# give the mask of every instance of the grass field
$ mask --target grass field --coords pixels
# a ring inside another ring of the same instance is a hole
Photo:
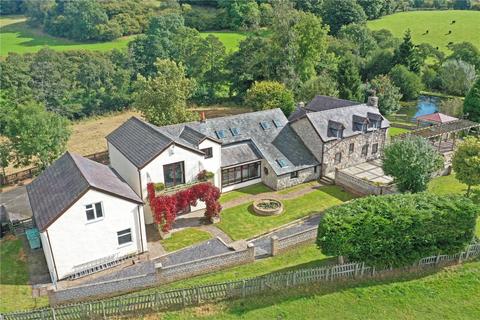
[[[386,16],[380,19],[369,21],[368,25],[372,30],[387,29],[391,31],[395,36],[401,38],[406,30],[411,29],[413,40],[416,44],[424,43],[428,43],[444,51],[448,51],[447,46],[449,42],[459,42],[468,41],[480,48],[480,11],[466,11],[449,10],[445,11],[420,11],[404,12]],[[455,20],[455,24],[450,23]],[[423,34],[428,30],[428,34]],[[448,34],[451,29],[452,33]]]
[[[254,195],[266,192],[268,192],[272,191],[272,190],[262,183],[258,183],[244,188],[242,188],[222,194],[220,198],[220,203],[224,203],[230,201],[249,195]]]
[[[241,319],[245,320],[252,319],[373,319],[422,319],[426,320],[451,319],[473,320],[480,318],[480,308],[478,303],[480,299],[480,262],[476,261],[462,265],[450,267],[436,273],[410,274],[399,274],[394,279],[362,280],[355,282],[339,282],[297,289],[281,290],[269,295],[255,296],[251,298],[212,304],[161,314],[161,319]],[[143,319],[157,319],[153,314]]]
[[[230,236],[233,240],[246,239],[258,235],[297,219],[316,213],[320,212],[332,206],[340,204],[353,198],[352,195],[342,190],[337,186],[326,186],[294,199],[283,201],[284,207],[284,212],[280,215],[267,217],[255,215],[251,210],[251,202],[246,203],[235,207],[223,210],[221,214],[221,222],[216,225]]]
[[[26,23],[26,18],[23,16],[4,16],[0,18],[0,56],[5,56],[10,52],[23,53],[36,52],[47,46],[52,49],[60,51],[85,49],[86,50],[109,51],[107,50],[127,48],[128,42],[135,38],[135,35],[120,38],[109,42],[79,42],[51,36],[38,29],[29,27]],[[242,33],[228,32],[204,32],[201,36],[206,37],[209,33],[217,36],[224,44],[228,52],[234,51],[238,48],[239,42],[246,38],[246,34]]]

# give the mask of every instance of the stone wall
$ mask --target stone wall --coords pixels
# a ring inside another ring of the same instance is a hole
[[[336,169],[335,174],[335,184],[341,186],[346,190],[354,194],[362,196],[369,195],[379,195],[396,193],[397,192],[395,187],[391,185],[385,186],[377,185],[371,182],[361,179],[355,177],[347,174]]]
[[[336,168],[341,169],[356,165],[368,161],[378,159],[382,153],[386,140],[387,129],[381,129],[379,130],[358,135],[338,140],[336,140],[325,143],[324,150],[322,170],[324,175],[333,172]],[[362,147],[367,144],[369,145],[367,156],[362,156]],[[339,164],[335,164],[335,156],[337,153],[341,153],[341,161]],[[372,155],[372,145],[378,142],[378,149],[376,153]],[[355,144],[353,152],[350,152],[349,148],[351,143]]]
[[[202,274],[211,272],[225,268],[243,264],[250,263],[255,261],[254,248],[253,244],[248,244],[246,249],[229,252],[206,258],[188,262],[165,267],[163,267],[161,263],[156,264],[157,274],[157,282],[162,283],[166,283]]]
[[[313,227],[313,228],[296,233],[282,238],[275,236],[271,236],[271,252],[272,256],[274,256],[299,246],[309,243],[314,243],[316,239],[317,235],[317,227]]]
[[[298,178],[292,178],[290,173],[278,176],[275,173],[271,167],[265,162],[262,166],[262,182],[269,187],[275,190],[279,190],[296,185],[306,182],[318,179],[320,176],[320,166],[317,166],[316,173],[314,167],[309,168],[298,171]],[[270,174],[266,175],[265,174],[263,167],[266,167],[269,173]]]

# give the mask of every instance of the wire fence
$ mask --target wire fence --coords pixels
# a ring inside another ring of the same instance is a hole
[[[342,279],[357,279],[379,275],[386,272],[392,271],[392,269],[384,269],[380,270],[367,266],[363,263],[350,263],[334,266],[303,269],[240,280],[168,291],[147,293],[114,298],[22,312],[17,312],[1,315],[0,319],[9,320],[66,320],[89,319],[105,319],[133,314],[144,313],[180,308],[208,302],[237,298],[242,298],[263,293],[268,291],[281,290],[292,287]],[[411,267],[433,267],[443,263],[451,262],[456,263],[471,259],[480,256],[480,243],[468,245],[465,251],[452,255],[439,255],[424,258]]]

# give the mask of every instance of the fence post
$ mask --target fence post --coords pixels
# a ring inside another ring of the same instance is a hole
[[[51,311],[53,320],[56,320],[56,315],[55,310],[52,306]]]
[[[278,253],[277,254],[278,240],[278,236],[274,235],[270,238],[271,242],[271,254],[272,256],[276,256]]]
[[[292,279],[293,277],[292,281],[292,285],[295,286],[296,284],[296,273],[295,271],[292,275]]]
[[[185,302],[186,297],[185,290],[182,290],[182,304],[185,308],[186,304],[186,300]]]
[[[244,280],[242,280],[242,298],[244,298],[246,294],[246,281]]]
[[[199,291],[199,288],[197,287],[195,288],[196,302],[198,304],[202,303],[201,302]]]
[[[440,253],[438,253],[435,261],[435,264],[438,265],[440,260]]]
[[[470,246],[468,246],[466,252],[465,260],[468,260],[470,253]]]
[[[377,268],[373,267],[372,268],[372,276],[375,276],[375,269]]]
[[[102,313],[103,319],[106,319],[105,305],[104,301],[101,301],[102,309]]]

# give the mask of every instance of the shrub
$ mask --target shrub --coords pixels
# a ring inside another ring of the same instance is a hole
[[[441,254],[454,254],[464,249],[473,240],[476,220],[480,207],[469,199],[461,196],[441,196],[425,193],[418,194],[379,196],[372,196],[358,199],[346,204],[328,209],[319,225],[317,239],[317,244],[324,254],[334,256],[345,256],[351,261],[365,262],[368,266],[383,267],[399,267],[411,265],[423,257]]]
[[[461,60],[455,60],[451,59],[446,61],[441,67],[438,73],[441,83],[442,89],[449,94],[463,96],[467,93],[474,83],[476,78],[475,66]]]
[[[464,114],[468,114],[468,118],[473,121],[480,122],[480,78],[479,78],[472,87],[469,92],[465,98],[464,105]]]
[[[468,187],[467,192],[467,196],[469,196],[471,191],[471,186],[480,185],[480,139],[473,137],[467,137],[464,141],[457,149],[454,155],[452,162],[453,169],[456,174],[456,178],[463,183],[467,184]]]
[[[417,98],[423,86],[420,77],[414,73],[408,70],[405,66],[401,65],[395,65],[389,73],[390,78],[391,78],[396,86],[400,88],[404,100],[413,100]]]
[[[158,183],[154,183],[154,188],[156,192],[159,192],[164,190],[165,188],[165,184],[160,182]]]
[[[211,172],[206,170],[201,170],[197,175],[197,179],[200,181],[208,181],[208,180],[213,178],[214,177],[214,173]]]
[[[383,115],[387,115],[395,112],[399,110],[400,106],[400,100],[402,96],[398,87],[396,87],[388,76],[383,76],[381,75],[374,78],[371,83],[371,88],[375,90],[377,95],[379,99],[379,109]]]

